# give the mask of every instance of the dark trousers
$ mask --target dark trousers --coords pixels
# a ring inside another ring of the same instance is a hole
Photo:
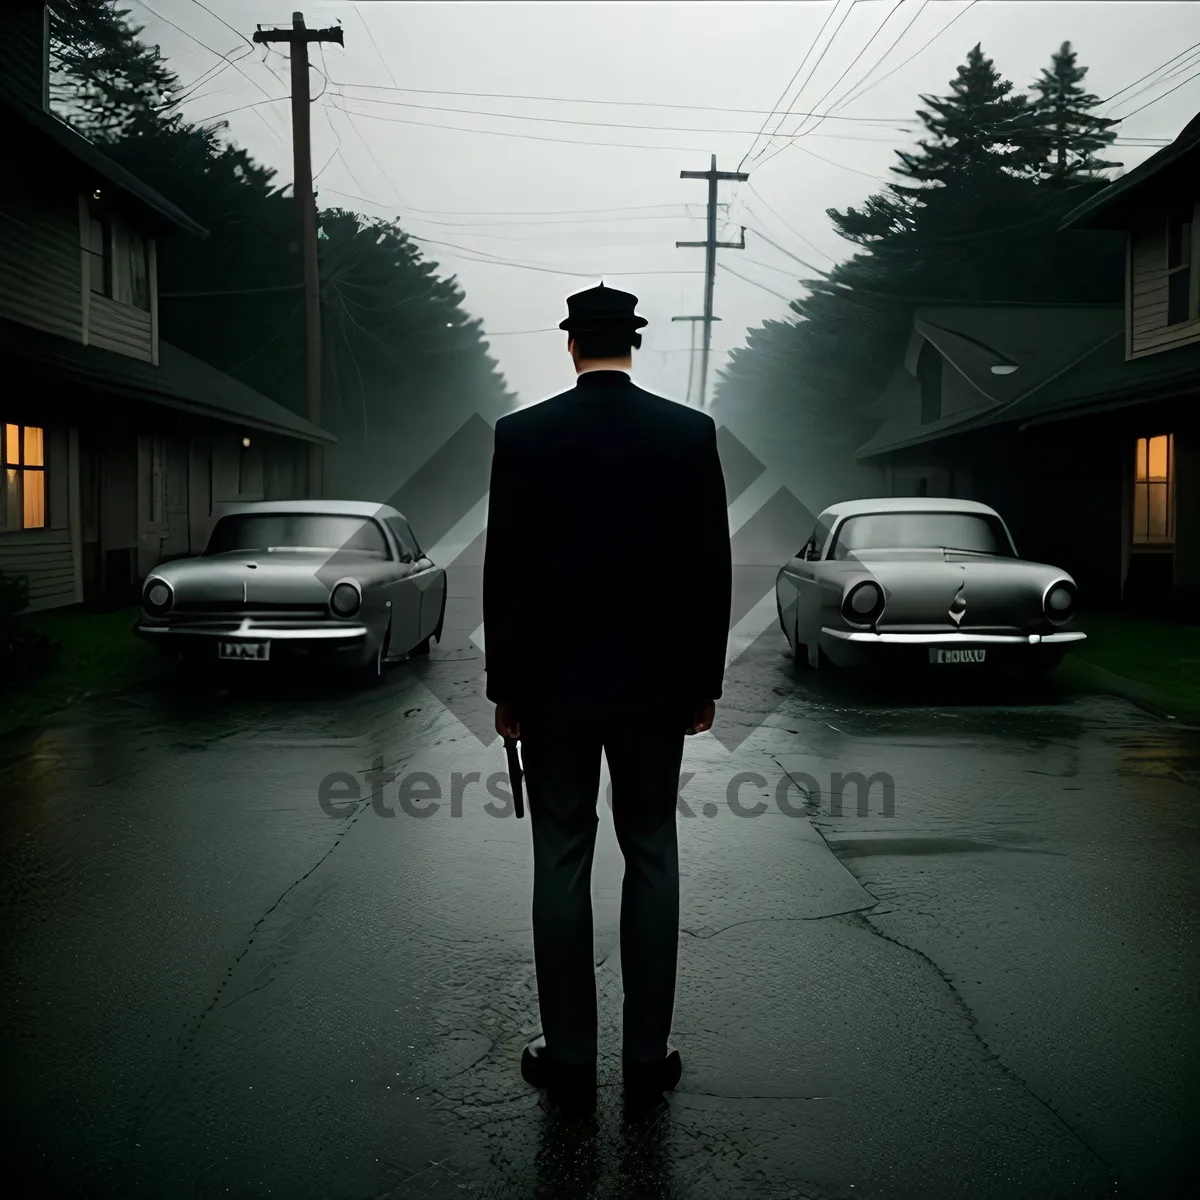
[[[542,1028],[548,1052],[563,1063],[594,1064],[597,1051],[597,1014],[591,893],[591,873],[598,822],[597,807],[602,749],[609,763],[615,831],[625,860],[620,923],[620,944],[623,987],[623,1045],[625,1057],[643,1063],[662,1059],[667,1052],[676,984],[679,895],[676,807],[684,737],[682,719],[585,723],[551,715],[521,714],[521,741],[534,847],[533,934]]]

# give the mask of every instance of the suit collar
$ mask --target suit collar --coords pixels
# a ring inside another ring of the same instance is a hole
[[[630,383],[631,379],[629,372],[621,370],[606,369],[585,372],[577,376],[576,388],[586,388],[612,386],[618,386]]]

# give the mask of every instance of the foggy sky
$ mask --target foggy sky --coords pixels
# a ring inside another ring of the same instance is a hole
[[[246,43],[256,25],[286,25],[300,6],[310,27],[342,23],[346,45],[313,52],[313,143],[319,202],[399,219],[446,275],[455,275],[489,335],[551,327],[554,331],[493,338],[492,352],[524,405],[571,385],[573,374],[557,324],[565,314],[565,296],[600,280],[636,293],[650,324],[634,367],[641,385],[681,400],[687,387],[690,329],[670,317],[703,311],[703,250],[675,248],[674,241],[702,239],[706,183],[679,179],[680,170],[705,170],[714,152],[720,169],[735,169],[832,9],[834,3],[504,4],[230,0],[125,0],[146,41],[159,44],[184,85],[220,67],[183,107],[193,121],[255,103],[228,116],[228,136],[288,182],[293,176],[286,54]],[[1185,3],[931,0],[904,0],[859,60],[854,60],[898,0],[842,0],[795,86],[805,79],[835,26],[837,34],[792,107],[826,112],[864,76],[870,84],[901,63],[961,11],[963,15],[912,61],[842,110],[839,116],[911,119],[923,92],[941,93],[976,41],[1019,88],[1030,83],[1064,39],[1072,41],[1089,70],[1088,89],[1106,98],[1200,38],[1200,5]],[[740,224],[748,226],[746,251],[719,251],[718,260],[762,286],[717,271],[714,349],[743,345],[747,328],[784,315],[804,268],[754,231],[820,269],[852,250],[835,236],[824,210],[859,203],[888,177],[894,149],[912,147],[915,129],[830,119],[793,147],[749,163],[750,184],[721,184],[721,200],[731,203],[719,236],[736,241]],[[1200,107],[1199,78],[1148,107],[1118,129],[1123,137],[1172,139]],[[1118,117],[1172,88],[1192,73],[1191,67],[1154,90],[1120,98],[1102,113]],[[433,90],[634,102],[591,104],[429,94]],[[1134,167],[1157,147],[1118,146],[1110,156]],[[465,252],[543,267],[544,272],[470,260]],[[475,115],[483,111],[561,118],[562,124]],[[630,143],[654,149],[562,144],[534,138]],[[527,135],[498,136],[402,123],[422,122]],[[747,113],[643,107],[649,103],[755,110]],[[915,21],[876,71],[870,69],[915,15]],[[658,126],[650,131],[571,122]],[[456,114],[414,105],[475,111]],[[218,53],[238,60],[223,68]]]

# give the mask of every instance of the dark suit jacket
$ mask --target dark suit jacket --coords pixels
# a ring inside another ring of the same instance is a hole
[[[615,703],[619,711],[657,713],[721,696],[730,615],[732,570],[725,486],[713,420],[705,414],[641,390],[621,371],[596,371],[580,375],[575,389],[502,418],[496,426],[485,558],[483,598],[488,698],[528,707],[565,705],[575,714]]]

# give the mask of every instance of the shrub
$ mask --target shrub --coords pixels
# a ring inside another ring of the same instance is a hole
[[[61,646],[46,635],[28,628],[20,617],[28,602],[28,581],[26,577],[0,572],[0,689],[10,690],[33,681],[57,665],[61,652]]]

